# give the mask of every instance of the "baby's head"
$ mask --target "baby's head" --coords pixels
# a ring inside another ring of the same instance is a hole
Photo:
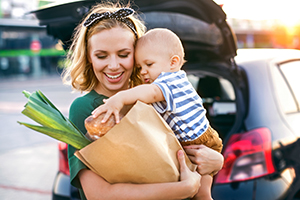
[[[176,34],[169,30],[164,28],[156,28],[150,30],[144,35],[138,39],[136,46],[135,53],[135,58],[137,66],[141,69],[141,75],[150,74],[150,79],[156,79],[161,72],[174,72],[180,70],[185,61],[184,58],[184,51],[183,46],[179,38]]]

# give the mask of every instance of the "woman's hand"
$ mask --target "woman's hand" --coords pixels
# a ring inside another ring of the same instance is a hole
[[[197,194],[198,191],[201,185],[200,183],[201,181],[201,176],[199,173],[191,171],[186,164],[184,154],[182,150],[179,150],[177,154],[179,163],[180,165],[180,181],[187,187],[187,191],[191,196],[188,197],[192,197]]]
[[[177,154],[178,159],[180,166],[180,181],[176,182],[157,183],[145,184],[141,184],[119,183],[111,184],[107,182],[101,177],[96,174],[90,170],[84,169],[79,172],[79,178],[83,189],[87,199],[101,199],[105,200],[116,199],[121,200],[125,199],[138,200],[150,200],[148,199],[163,200],[186,199],[186,198],[193,197],[198,191],[200,187],[201,176],[199,173],[191,171],[186,164],[184,154],[182,150],[179,150]]]
[[[224,159],[222,155],[216,151],[204,145],[192,145],[188,146],[184,146],[185,151],[188,156],[193,163],[197,165],[197,171],[202,175],[204,175],[209,174],[213,172],[217,172],[221,169],[223,165]]]

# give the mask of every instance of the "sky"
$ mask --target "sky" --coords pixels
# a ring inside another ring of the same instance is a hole
[[[300,6],[300,0],[253,0],[249,1],[243,0],[213,0],[219,4],[223,4],[223,9],[227,15],[228,18],[237,18],[246,19],[259,20],[276,19],[280,20],[287,25],[294,25],[299,22],[300,18],[299,12]]]

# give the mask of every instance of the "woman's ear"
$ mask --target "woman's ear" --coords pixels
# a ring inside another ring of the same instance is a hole
[[[177,55],[175,55],[171,57],[171,66],[170,64],[171,70],[172,70],[181,68],[180,67],[180,57]]]

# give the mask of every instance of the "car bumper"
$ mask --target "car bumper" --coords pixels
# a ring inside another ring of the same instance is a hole
[[[55,178],[53,187],[52,196],[52,200],[70,200],[70,190],[71,192],[70,178],[69,176],[64,174],[60,172],[58,172]]]
[[[278,200],[285,199],[291,191],[291,187],[295,177],[293,172],[295,172],[291,169],[287,169],[279,175],[271,177],[265,177],[253,180],[241,182],[237,182],[228,184],[214,184],[212,190],[212,195],[214,199],[231,200]]]

